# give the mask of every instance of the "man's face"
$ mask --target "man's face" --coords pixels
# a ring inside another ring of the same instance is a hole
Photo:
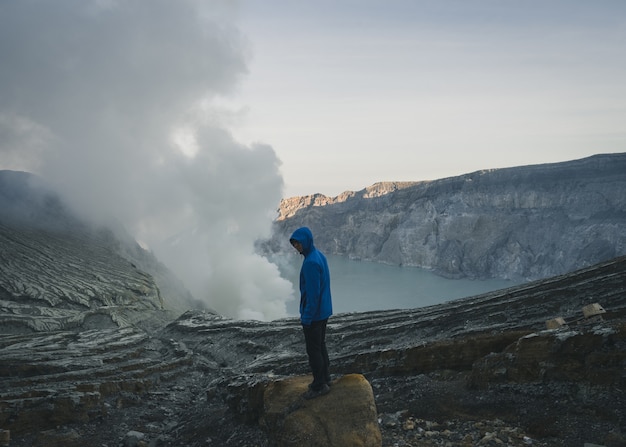
[[[300,242],[294,240],[292,241],[291,242],[292,245],[301,255],[303,251],[302,245]]]

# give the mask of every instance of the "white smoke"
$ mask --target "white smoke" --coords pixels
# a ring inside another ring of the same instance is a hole
[[[184,0],[107,1],[99,0],[27,0],[0,4],[0,169],[18,169],[36,172],[57,187],[79,210],[95,219],[116,217],[183,280],[194,296],[224,315],[239,318],[272,319],[286,316],[285,302],[293,297],[292,284],[280,277],[277,267],[253,252],[254,240],[268,235],[283,186],[279,161],[270,145],[245,146],[236,142],[220,121],[222,116],[212,104],[235,90],[246,72],[247,44],[233,24],[233,3]]]

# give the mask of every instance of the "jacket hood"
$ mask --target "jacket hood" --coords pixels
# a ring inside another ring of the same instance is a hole
[[[295,240],[301,244],[303,249],[303,254],[307,254],[314,248],[313,241],[313,236],[311,230],[307,227],[301,227],[294,231],[289,240]]]

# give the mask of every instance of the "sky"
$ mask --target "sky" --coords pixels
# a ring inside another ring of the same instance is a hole
[[[626,2],[619,0],[338,0],[304,1],[252,0],[241,3],[239,25],[249,41],[251,56],[248,75],[231,101],[243,113],[231,130],[241,142],[261,141],[272,145],[281,160],[286,197],[319,193],[335,196],[346,190],[360,190],[378,181],[429,180],[485,169],[571,160],[599,153],[626,152]]]
[[[33,171],[52,184],[80,214],[97,221],[114,218],[176,273],[196,297],[220,313],[237,318],[272,319],[286,316],[285,304],[296,296],[291,283],[281,278],[276,266],[254,252],[254,241],[268,235],[281,198],[319,193],[334,196],[346,190],[360,190],[378,181],[415,181],[442,178],[484,169],[571,160],[595,154],[626,151],[626,3],[621,0],[321,0],[315,2],[291,0],[0,0],[0,169]]]

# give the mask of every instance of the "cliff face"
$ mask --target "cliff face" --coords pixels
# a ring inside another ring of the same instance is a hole
[[[312,229],[318,247],[329,253],[364,260],[426,268],[448,277],[538,279],[571,271],[626,253],[626,153],[595,156],[569,162],[483,171],[429,182],[381,183],[357,192],[347,192],[333,199],[319,195],[286,199],[281,202],[272,239],[263,245],[269,251],[281,250],[294,228],[305,225]]]

